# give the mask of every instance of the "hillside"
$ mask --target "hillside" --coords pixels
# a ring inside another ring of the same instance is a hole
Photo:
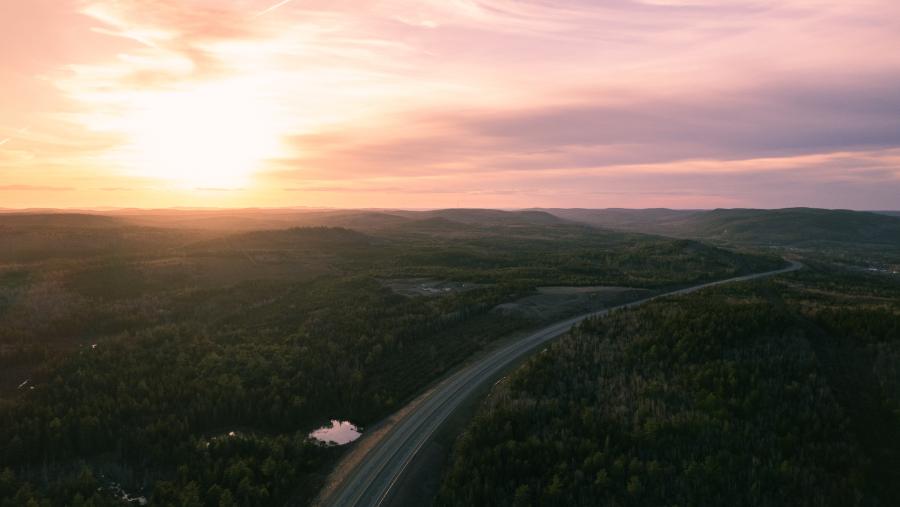
[[[419,221],[427,228],[429,220],[436,220],[471,226],[542,226],[566,223],[566,220],[544,211],[508,211],[484,209],[398,210],[370,209],[328,210],[287,208],[281,209],[138,210],[120,210],[104,212],[98,218],[113,222],[142,226],[209,230],[225,232],[284,229],[299,227],[342,227],[364,231],[377,231],[390,228],[403,227]]]
[[[420,211],[396,210],[350,210],[317,212],[301,215],[296,218],[306,225],[315,225],[350,228],[369,231],[396,228],[405,229],[429,229],[433,227],[456,229],[461,226],[469,230],[471,226],[480,227],[503,227],[546,226],[570,223],[569,221],[543,211],[524,210],[520,211],[508,211],[485,209],[443,209]]]
[[[900,246],[900,219],[873,213],[844,210],[831,210],[800,208],[778,210],[716,210],[697,216],[690,225],[699,237],[745,243],[805,244],[819,242],[860,243]]]
[[[291,505],[309,502],[343,449],[319,446],[307,434],[336,417],[367,428],[388,416],[456,366],[511,335],[565,316],[610,304],[611,299],[591,296],[568,306],[537,291],[538,286],[630,288],[615,297],[628,300],[656,291],[781,267],[780,258],[731,251],[694,241],[606,231],[560,219],[547,213],[480,210],[402,211],[178,211],[149,213],[142,226],[133,221],[138,214],[94,217],[14,217],[16,234],[3,235],[0,253],[19,252],[0,268],[0,443],[0,505],[118,505],[107,491],[112,482],[156,505]],[[530,296],[541,298],[542,311],[500,314],[495,309]],[[440,286],[446,289],[420,297],[391,288],[404,283],[418,288]],[[261,231],[227,230],[229,223],[242,227],[254,223],[290,225]],[[367,224],[357,230],[314,222]],[[208,219],[215,230],[188,228]]]
[[[81,259],[89,257],[117,257],[165,251],[195,240],[211,237],[211,233],[207,231],[192,231],[140,226],[115,217],[82,214],[54,213],[36,214],[0,214],[0,236],[3,240],[0,244],[0,262],[20,262],[29,263],[51,259]]]
[[[93,229],[121,227],[124,222],[113,217],[78,213],[6,213],[0,214],[0,229],[9,230],[32,227],[79,228],[89,228]]]
[[[636,232],[669,234],[680,229],[684,223],[692,218],[706,212],[699,210],[675,210],[663,208],[643,209],[633,209],[612,208],[608,209],[550,209],[546,211],[558,217],[571,221],[588,224],[597,227]]]
[[[898,383],[899,286],[882,278],[836,271],[820,265],[782,278],[713,289],[684,297],[663,300],[584,323],[496,384],[458,440],[443,479],[437,506],[600,505],[636,506],[653,505],[897,505],[900,498],[900,387]]]
[[[368,245],[372,239],[361,233],[349,229],[337,227],[300,227],[289,229],[254,231],[227,236],[197,243],[189,246],[189,251],[229,251],[234,249],[242,251],[261,250],[299,250],[331,248],[344,248]]]
[[[543,211],[526,210],[516,211],[508,211],[484,209],[445,209],[431,211],[419,212],[420,216],[431,218],[440,218],[468,224],[483,225],[554,225],[563,223],[567,221],[550,213]]]
[[[621,230],[743,244],[797,246],[807,246],[838,243],[858,245],[879,245],[900,246],[900,218],[884,214],[844,210],[832,210],[805,208],[789,208],[774,210],[746,209],[720,209],[704,211],[657,209],[637,210],[610,209],[606,210],[556,209],[547,211],[561,218],[597,226]]]

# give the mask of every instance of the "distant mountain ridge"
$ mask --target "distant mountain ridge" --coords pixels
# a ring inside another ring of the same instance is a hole
[[[606,228],[678,237],[687,237],[736,243],[792,245],[799,246],[818,243],[847,243],[900,246],[900,216],[884,213],[808,208],[787,208],[771,210],[749,209],[681,210],[659,209],[634,210],[618,209],[597,210],[579,209],[550,209],[546,211],[565,219]]]
[[[642,209],[540,209],[506,210],[458,208],[431,210],[327,210],[263,209],[199,211],[171,210],[165,212],[130,210],[126,213],[117,212],[90,214],[54,212],[0,214],[0,229],[24,231],[47,227],[88,229],[141,227],[170,228],[205,232],[204,236],[264,230],[282,230],[300,227],[340,227],[364,232],[393,231],[404,233],[454,233],[511,228],[523,231],[551,226],[566,228],[590,226],[607,230],[748,245],[810,246],[836,244],[900,247],[900,211],[871,212],[809,208],[757,209],[674,210],[664,208]]]

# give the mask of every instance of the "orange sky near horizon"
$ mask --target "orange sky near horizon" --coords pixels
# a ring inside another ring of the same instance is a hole
[[[149,0],[0,0],[0,208],[51,207],[491,207],[807,207],[900,209],[900,2],[887,0]]]

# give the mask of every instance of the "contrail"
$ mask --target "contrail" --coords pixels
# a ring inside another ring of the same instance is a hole
[[[264,15],[277,9],[293,1],[294,0],[283,0],[279,2],[262,11],[259,12],[253,16],[255,18]]]

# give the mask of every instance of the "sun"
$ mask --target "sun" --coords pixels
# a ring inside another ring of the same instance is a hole
[[[280,135],[277,117],[260,97],[259,91],[245,86],[226,84],[195,85],[185,89],[142,94],[136,97],[117,130],[126,137],[126,142],[119,152],[120,162],[135,176],[161,180],[180,187],[209,188],[237,188],[248,184],[254,174],[261,169],[266,160],[277,157],[280,150]]]

